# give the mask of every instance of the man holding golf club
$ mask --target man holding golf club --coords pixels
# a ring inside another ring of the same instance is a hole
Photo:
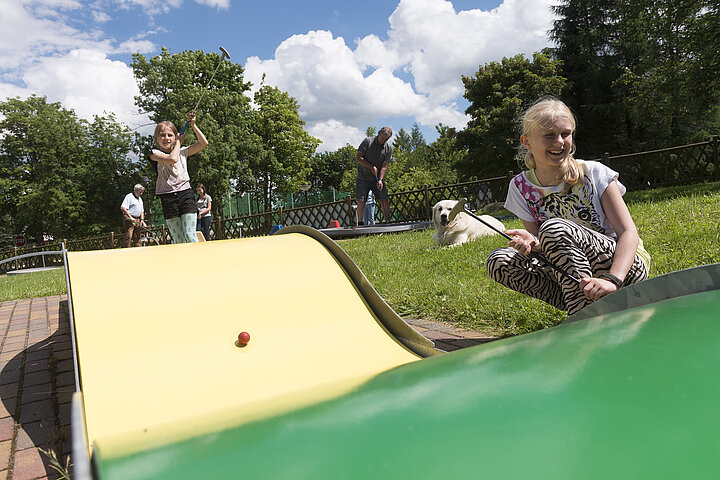
[[[364,225],[364,211],[368,193],[372,191],[376,202],[380,203],[385,222],[389,222],[390,213],[388,193],[385,181],[386,172],[392,157],[392,146],[387,142],[392,135],[392,128],[383,126],[376,137],[368,137],[363,140],[356,152],[356,159],[358,163],[356,186],[357,216],[358,225]]]

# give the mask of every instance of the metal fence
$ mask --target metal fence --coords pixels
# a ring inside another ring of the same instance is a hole
[[[612,156],[608,154],[597,160],[602,162],[620,173],[623,184],[632,190],[682,184],[694,183],[712,180],[716,181],[720,180],[719,136],[714,136],[709,141],[639,153]]]
[[[630,190],[634,190],[707,181],[720,181],[719,137],[714,135],[710,141],[652,151],[612,156],[608,154],[597,159],[620,173],[621,182]],[[340,200],[312,205],[228,218],[217,218],[212,222],[210,239],[214,240],[267,235],[274,225],[306,225],[316,228],[328,228],[334,219],[342,226],[355,225],[355,198],[348,196]],[[504,201],[513,171],[504,176],[449,185],[425,186],[413,190],[390,193],[391,217],[388,221],[403,222],[430,220],[431,207],[440,200],[466,198],[476,210],[490,203]],[[123,246],[123,234],[112,233],[86,238],[63,240],[68,251],[91,250],[118,248]],[[146,246],[171,243],[169,231],[165,225],[146,228],[141,239]],[[40,251],[59,250],[62,241],[37,246],[20,248],[0,252],[0,260]],[[37,257],[28,257],[0,264],[0,273],[5,273],[8,269],[31,268],[39,266]],[[375,208],[376,221],[384,221],[381,209]],[[48,255],[46,261],[55,262],[53,255]],[[60,257],[57,264],[63,262]]]

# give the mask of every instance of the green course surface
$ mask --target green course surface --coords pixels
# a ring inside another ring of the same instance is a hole
[[[718,478],[720,441],[720,290],[709,290],[567,323],[554,328],[429,358],[384,372],[344,396],[297,411],[119,458],[103,459],[101,451],[94,451],[95,465],[101,479],[291,478],[295,479],[404,478]]]

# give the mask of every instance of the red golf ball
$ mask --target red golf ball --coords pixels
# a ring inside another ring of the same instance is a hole
[[[238,342],[242,344],[247,344],[250,340],[250,335],[248,332],[242,331],[238,336]]]

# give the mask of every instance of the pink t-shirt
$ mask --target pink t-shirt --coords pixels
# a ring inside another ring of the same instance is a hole
[[[173,164],[165,164],[158,162],[158,175],[155,193],[160,194],[172,193],[182,191],[191,188],[189,174],[187,168],[187,155],[188,147],[182,147],[179,152],[179,161]],[[154,148],[153,154],[163,154],[163,152]]]

